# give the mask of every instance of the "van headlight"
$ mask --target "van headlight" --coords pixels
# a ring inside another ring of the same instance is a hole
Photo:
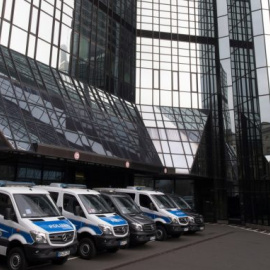
[[[171,223],[175,224],[179,224],[178,219],[176,218],[169,218],[171,219]]]
[[[46,236],[46,235],[47,234],[36,231],[30,231],[31,237],[33,238],[34,242],[39,243],[43,243],[43,244],[47,243]]]
[[[101,229],[101,231],[104,233],[102,234],[112,235],[113,234],[112,231],[111,227],[104,225],[101,224],[97,226]]]
[[[194,218],[189,216],[188,217],[189,223],[190,223],[194,224],[195,222]]]
[[[143,228],[141,224],[137,223],[131,223],[132,228],[133,228],[137,231],[143,231]]]

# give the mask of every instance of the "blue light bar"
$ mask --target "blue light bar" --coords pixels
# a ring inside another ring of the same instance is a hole
[[[52,183],[49,185],[54,187],[69,188],[75,188],[86,189],[87,187],[86,185],[80,184],[74,184],[58,183]]]
[[[35,185],[35,183],[31,182],[18,182],[14,181],[0,180],[0,187],[3,187],[18,186],[31,187]]]

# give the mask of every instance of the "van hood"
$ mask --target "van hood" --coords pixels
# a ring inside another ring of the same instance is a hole
[[[187,217],[187,214],[182,211],[178,209],[174,209],[170,210],[165,210],[171,214],[175,215],[173,216],[182,217]]]
[[[70,231],[74,230],[74,228],[72,224],[69,220],[65,219],[61,220],[50,220],[43,219],[39,220],[31,220],[32,223],[38,227],[49,233],[54,233]]]
[[[117,215],[109,216],[101,215],[97,215],[98,218],[107,223],[113,226],[118,226],[127,225],[127,221],[121,217]]]
[[[127,214],[123,216],[129,223],[138,223],[142,225],[149,224],[153,224],[153,220],[148,217],[142,213],[138,214]]]

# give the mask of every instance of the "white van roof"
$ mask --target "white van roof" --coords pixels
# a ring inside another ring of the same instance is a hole
[[[126,188],[93,188],[96,190],[102,192],[102,191],[111,192],[125,192],[145,194],[158,195],[156,194],[160,195],[165,194],[162,192],[153,190],[152,188],[144,188],[146,189],[136,186],[129,186]]]
[[[7,186],[3,187],[0,187],[0,191],[5,191],[6,193],[13,194],[49,194],[48,191],[45,190],[37,187],[33,187],[17,186]]]
[[[57,183],[53,183],[49,185],[40,186],[38,187],[52,192],[54,191],[57,192],[61,191],[62,192],[66,191],[71,192],[75,194],[93,194],[95,195],[100,194],[99,192],[88,188],[84,185],[71,184]]]

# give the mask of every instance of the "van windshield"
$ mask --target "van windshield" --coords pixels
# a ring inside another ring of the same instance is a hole
[[[167,195],[152,195],[153,198],[159,208],[164,209],[169,209],[176,208],[176,207],[168,197]]]
[[[175,196],[173,196],[171,197],[174,202],[175,202],[178,207],[179,208],[185,210],[190,210],[191,208],[187,202],[183,199],[181,197]]]
[[[36,218],[47,217],[60,216],[60,214],[57,208],[49,198],[49,195],[43,194],[14,194],[14,198],[22,218]]]
[[[129,197],[115,196],[114,198],[122,214],[138,214],[142,212],[138,206],[137,206],[135,202],[130,199]]]
[[[89,214],[99,214],[110,213],[114,212],[112,210],[105,200],[99,195],[84,194],[80,194],[79,196],[86,210]]]

